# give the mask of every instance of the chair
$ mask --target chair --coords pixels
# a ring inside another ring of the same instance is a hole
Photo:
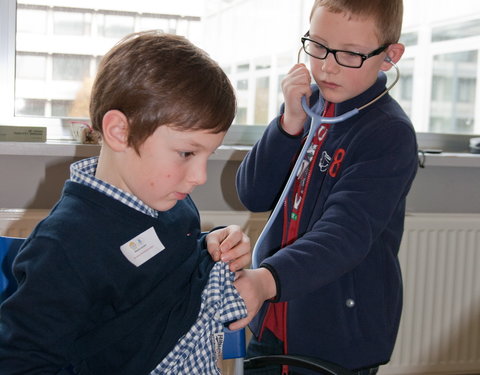
[[[226,329],[223,348],[224,355],[223,359],[235,359],[235,374],[239,375],[243,374],[243,368],[258,368],[264,366],[273,364],[278,365],[287,365],[300,367],[326,374],[335,375],[352,375],[350,371],[331,363],[311,358],[305,357],[285,355],[274,355],[255,357],[244,360],[246,349],[245,334],[245,330],[233,331]],[[17,283],[13,276],[12,269],[13,261],[24,240],[23,238],[10,237],[0,236],[0,304],[14,292],[17,287]],[[72,374],[71,370],[66,369],[68,374]]]
[[[333,363],[315,358],[305,356],[287,355],[268,355],[255,357],[244,359],[246,354],[245,333],[245,329],[234,331],[230,331],[226,328],[225,333],[225,339],[223,347],[224,355],[223,359],[235,359],[235,366],[234,375],[243,375],[245,369],[258,369],[265,366],[272,365],[287,365],[310,370],[327,375],[352,375],[353,372]]]
[[[353,372],[333,363],[314,358],[304,356],[286,355],[266,355],[264,356],[254,357],[244,360],[244,369],[254,369],[269,365],[284,365],[293,366],[314,371],[321,374],[336,375],[352,375]]]
[[[20,238],[12,237],[6,237],[0,236],[0,303],[2,302],[15,291],[17,284],[12,272],[12,267],[13,261],[24,239]]]

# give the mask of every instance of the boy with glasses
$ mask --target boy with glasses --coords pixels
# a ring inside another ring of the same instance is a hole
[[[257,212],[271,210],[275,205],[311,124],[300,102],[305,95],[311,108],[322,102],[325,116],[337,116],[372,102],[351,119],[330,126],[326,124],[320,127],[306,155],[293,187],[258,252],[258,264],[272,274],[277,296],[265,302],[250,326],[254,335],[249,345],[247,356],[282,353],[315,357],[336,363],[359,374],[376,374],[379,365],[389,362],[397,334],[402,306],[402,279],[397,255],[402,237],[406,197],[417,170],[417,149],[415,132],[407,116],[396,102],[385,92],[386,78],[384,72],[400,59],[405,47],[398,42],[401,30],[403,9],[402,0],[315,0],[310,18],[310,29],[301,39],[303,51],[310,56],[311,73],[304,64],[296,64],[281,83],[285,101],[279,116],[272,121],[261,138],[242,162],[237,175],[237,188],[241,200],[249,210]],[[305,370],[276,366],[259,374],[310,373]],[[312,75],[316,85],[311,85]]]

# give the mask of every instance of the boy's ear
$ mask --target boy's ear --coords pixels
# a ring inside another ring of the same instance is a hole
[[[103,118],[102,124],[103,132],[103,140],[109,147],[115,151],[124,151],[128,146],[128,141],[129,125],[127,117],[119,110],[111,110],[106,112]]]
[[[405,46],[400,43],[390,44],[386,51],[386,55],[385,60],[381,66],[381,70],[385,71],[389,70],[392,66],[391,62],[395,63],[395,64],[399,61],[403,54],[405,50]]]

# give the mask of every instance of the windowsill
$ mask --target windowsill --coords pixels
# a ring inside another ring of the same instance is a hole
[[[99,145],[80,144],[75,142],[62,141],[62,142],[49,141],[45,143],[29,142],[0,142],[0,155],[34,156],[54,156],[77,157],[88,157],[98,155],[100,149]]]
[[[480,154],[466,153],[450,153],[444,152],[439,154],[425,154],[425,160],[424,165],[426,168],[431,167],[475,167],[480,168]]]
[[[74,142],[61,142],[49,141],[45,143],[25,142],[0,142],[0,155],[27,156],[47,156],[70,157],[84,158],[98,155],[100,150],[100,145],[81,144]],[[465,153],[459,152],[444,152],[437,154],[425,154],[425,167],[475,167],[480,168],[480,154]],[[223,145],[211,156],[210,160],[231,161],[241,161],[252,146],[238,145]]]
[[[46,156],[73,157],[84,158],[98,155],[100,150],[100,146],[96,145],[62,141],[62,142],[49,141],[45,143],[27,142],[0,142],[0,155],[23,156]],[[221,147],[211,156],[210,160],[241,161],[251,147],[249,146],[234,146],[226,145]]]

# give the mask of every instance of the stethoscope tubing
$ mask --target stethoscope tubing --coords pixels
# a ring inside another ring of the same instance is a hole
[[[302,163],[305,155],[320,125],[325,123],[332,124],[338,123],[343,121],[358,114],[359,110],[356,108],[340,116],[334,117],[325,117],[318,115],[307,105],[306,98],[302,96],[302,106],[304,110],[311,119],[310,126],[307,137],[301,150],[297,158],[293,168],[285,185],[279,199],[262,231],[257,240],[252,253],[252,268],[258,268],[258,248],[263,241],[266,234],[272,225],[279,212],[282,208],[285,200],[293,184]]]

